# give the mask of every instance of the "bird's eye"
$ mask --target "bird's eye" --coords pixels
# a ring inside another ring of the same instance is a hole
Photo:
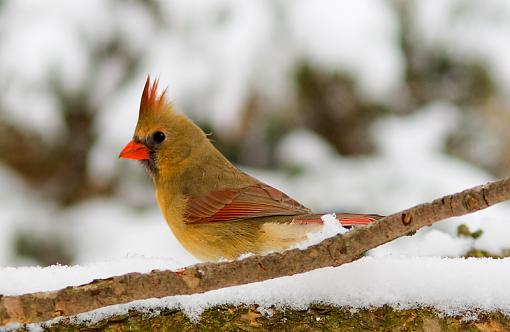
[[[160,143],[164,141],[165,139],[165,134],[163,132],[159,131],[158,131],[153,134],[153,140],[158,143]]]

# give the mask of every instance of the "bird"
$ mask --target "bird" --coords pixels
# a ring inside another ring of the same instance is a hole
[[[166,89],[158,94],[158,79],[152,81],[148,75],[141,98],[138,119],[132,140],[120,151],[119,158],[138,160],[145,168],[154,184],[156,200],[169,227],[181,245],[199,261],[235,260],[246,254],[262,255],[286,250],[307,239],[307,234],[318,231],[324,226],[323,213],[315,213],[285,193],[245,173],[231,163],[213,144],[206,133],[185,115],[175,110],[173,104],[166,99]],[[335,213],[336,219],[344,228],[366,225],[380,218],[378,214]]]

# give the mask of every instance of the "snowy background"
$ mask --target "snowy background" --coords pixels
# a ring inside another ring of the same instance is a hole
[[[197,262],[174,239],[156,205],[150,181],[137,163],[116,159],[121,148],[130,140],[136,122],[139,100],[147,74],[158,77],[176,106],[212,134],[217,147],[239,167],[282,190],[317,212],[344,211],[386,214],[510,174],[510,3],[504,1],[435,0],[431,1],[290,1],[278,0],[240,1],[228,0],[136,1],[102,0],[58,1],[2,0],[0,4],[0,239],[0,294],[16,294],[80,283],[95,277],[157,267],[173,268]],[[455,261],[460,276],[477,264],[475,260],[457,261],[436,258],[464,256],[475,248],[493,255],[507,255],[510,248],[510,204],[501,204],[485,211],[443,222],[371,251],[355,274],[356,265],[338,271],[350,281],[389,262],[397,266],[423,266],[418,257],[439,269]],[[466,223],[471,231],[484,230],[479,238],[457,235],[458,225]],[[55,264],[80,265],[68,270],[62,267],[14,269],[20,266],[47,266]],[[35,273],[48,282],[34,285]],[[501,273],[510,273],[505,264],[494,268]],[[55,270],[68,275],[55,279]],[[410,303],[427,299],[417,295]],[[385,302],[379,297],[372,304]]]

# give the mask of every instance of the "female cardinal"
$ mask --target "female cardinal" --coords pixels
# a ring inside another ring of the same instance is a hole
[[[234,259],[245,253],[263,254],[273,251],[283,250],[306,239],[308,233],[319,230],[323,225],[321,214],[313,213],[307,208],[284,193],[244,173],[230,163],[211,143],[204,132],[188,118],[174,111],[172,106],[165,98],[165,93],[157,94],[157,79],[152,85],[148,76],[142,95],[138,121],[133,138],[120,153],[119,157],[138,160],[145,166],[155,185],[156,197],[161,210],[169,226],[183,246],[200,261],[215,261],[222,258]],[[365,225],[381,217],[377,215],[337,213],[337,220],[344,226]]]

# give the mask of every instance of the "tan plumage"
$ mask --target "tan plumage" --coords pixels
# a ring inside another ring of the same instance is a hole
[[[241,171],[230,163],[211,143],[203,131],[185,116],[174,111],[171,104],[165,100],[165,93],[157,96],[157,81],[151,85],[148,77],[142,96],[138,121],[133,139],[121,152],[120,157],[139,160],[143,163],[153,180],[156,190],[156,198],[166,221],[176,237],[189,252],[199,259],[204,261],[217,260],[221,258],[234,259],[245,253],[263,254],[272,251],[284,250],[293,244],[305,240],[308,232],[320,229],[323,225],[319,214],[314,214],[308,209],[282,192],[263,183]],[[375,215],[344,214],[339,217],[344,225],[367,224],[380,216]]]

